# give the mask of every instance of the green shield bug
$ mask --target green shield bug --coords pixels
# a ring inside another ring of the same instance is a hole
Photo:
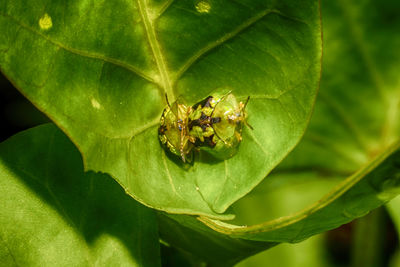
[[[189,136],[188,131],[188,117],[192,110],[191,107],[184,104],[179,103],[179,101],[175,101],[172,105],[169,104],[167,96],[166,98],[167,106],[164,110],[161,117],[160,122],[160,126],[158,130],[158,135],[161,142],[165,148],[174,154],[180,156],[183,162],[190,162],[192,159],[192,150],[194,141],[193,137]]]
[[[226,90],[221,92],[215,92],[210,96],[199,102],[192,107],[192,111],[189,116],[188,126],[189,130],[189,135],[194,138],[194,145],[211,154],[215,157],[221,159],[225,159],[231,157],[235,154],[242,139],[242,130],[244,123],[252,129],[247,123],[247,114],[245,109],[250,97],[248,97],[245,103],[238,101],[231,91],[226,92]]]

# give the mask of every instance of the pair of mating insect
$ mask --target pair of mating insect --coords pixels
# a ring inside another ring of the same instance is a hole
[[[248,97],[245,103],[239,102],[233,94],[230,92],[216,92],[192,106],[188,106],[177,101],[170,105],[166,96],[167,106],[162,113],[159,130],[159,138],[164,147],[175,155],[180,156],[183,162],[191,162],[193,158],[193,149],[202,150],[206,151],[218,159],[225,159],[231,157],[235,154],[242,139],[242,133],[243,123],[252,128],[246,123],[247,115],[245,109],[250,97]]]

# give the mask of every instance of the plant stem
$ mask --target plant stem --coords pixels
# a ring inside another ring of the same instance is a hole
[[[386,232],[385,223],[385,216],[383,208],[379,208],[374,210],[367,215],[355,221],[355,228],[353,234],[352,259],[352,262],[351,266],[356,267],[377,267],[382,266],[383,262],[383,254],[385,246],[385,236]]]

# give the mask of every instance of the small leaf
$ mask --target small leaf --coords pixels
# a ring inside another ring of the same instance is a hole
[[[53,125],[48,124],[22,132],[0,144],[0,265],[10,266],[160,266],[158,233],[154,213],[127,196],[119,185],[107,175],[84,173],[79,152],[60,130]]]
[[[216,218],[232,218],[222,214],[231,204],[254,188],[286,155],[297,143],[305,131],[315,99],[320,73],[321,43],[319,8],[318,1],[268,1],[262,0],[228,1],[215,0],[205,1],[161,1],[147,0],[79,1],[57,2],[45,0],[26,1],[18,0],[3,0],[0,5],[0,27],[3,31],[0,40],[0,68],[28,99],[49,116],[73,141],[82,153],[86,169],[108,173],[120,183],[129,194],[143,204],[168,212],[207,215]],[[171,103],[180,96],[190,106],[206,97],[209,93],[221,87],[229,87],[241,101],[251,96],[248,106],[249,121],[255,131],[245,130],[238,154],[229,160],[217,161],[201,154],[196,157],[194,165],[186,168],[175,158],[165,153],[158,140],[157,129],[167,94]]]

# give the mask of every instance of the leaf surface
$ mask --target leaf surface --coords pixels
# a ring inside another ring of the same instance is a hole
[[[269,242],[298,242],[316,234],[332,229],[351,221],[386,203],[400,193],[400,136],[399,121],[400,78],[398,74],[400,54],[398,48],[400,39],[397,33],[400,25],[400,20],[395,11],[400,7],[398,1],[388,1],[383,4],[372,1],[365,1],[355,4],[343,1],[323,1],[322,12],[325,47],[323,59],[323,71],[320,92],[309,128],[301,142],[294,150],[257,188],[234,204],[231,211],[238,216],[231,224],[203,217],[199,219],[213,229],[232,238],[248,239]],[[176,220],[185,225],[185,220]]]
[[[272,220],[254,226],[232,230],[231,233],[251,233],[245,237],[260,240],[268,240],[286,242],[297,242],[311,235],[331,229],[351,220],[364,215],[370,210],[383,204],[399,194],[400,176],[399,162],[400,148],[400,76],[396,75],[399,65],[400,54],[395,47],[400,43],[400,39],[395,33],[400,23],[400,19],[393,15],[393,11],[399,4],[393,0],[388,7],[371,1],[364,1],[359,5],[339,1],[322,3],[323,12],[325,49],[320,93],[316,105],[316,109],[308,130],[299,146],[280,164],[272,176],[275,181],[281,181],[281,185],[290,186],[286,181],[296,181],[285,179],[288,174],[303,180],[302,175],[313,175],[320,179],[344,178],[341,182],[329,192],[303,211],[297,208]],[[273,206],[278,200],[271,201],[264,197],[264,201],[259,202],[259,207]],[[251,198],[251,193],[241,201]],[[333,187],[327,184],[328,189]],[[267,178],[264,183],[269,183]],[[244,218],[243,223],[248,221]]]
[[[400,139],[400,78],[398,71],[400,64],[400,53],[397,48],[400,44],[400,37],[396,34],[400,25],[400,19],[394,13],[400,6],[397,1],[388,1],[386,5],[367,0],[363,0],[360,4],[354,4],[343,1],[330,2],[326,1],[322,4],[324,28],[324,44],[325,48],[321,84],[313,118],[301,143],[294,151],[281,168],[287,167],[312,168],[327,172],[340,173],[344,176],[359,169]]]
[[[369,211],[378,207],[384,204],[400,193],[400,142],[365,167],[360,170],[340,183],[329,193],[309,207],[299,212],[262,223],[250,226],[240,226],[232,225],[216,220],[212,220],[208,218],[199,218],[209,226],[218,231],[234,236],[252,240],[280,242],[299,242],[311,236],[337,227],[351,221],[356,218],[366,215]]]
[[[63,133],[53,125],[47,124],[20,133],[0,144],[0,263],[5,266],[160,266],[159,247],[156,219],[153,211],[141,205],[125,194],[121,187],[107,175],[83,172],[82,160],[78,151]]]
[[[205,262],[213,266],[232,266],[236,263],[256,253],[276,245],[276,243],[270,242],[270,243],[247,240],[239,238],[235,238],[218,232],[206,227],[193,216],[181,215],[172,215],[159,212],[158,217],[160,234],[160,238],[167,243],[175,248],[189,253],[190,256],[200,262]]]
[[[53,1],[45,0],[27,1],[4,0],[0,5],[0,27],[4,32],[0,40],[0,68],[24,95],[49,116],[73,141],[82,153],[86,169],[108,173],[120,183],[129,194],[142,203],[154,208],[170,212],[205,215],[218,218],[232,203],[255,187],[285,156],[297,143],[303,134],[311,113],[319,81],[321,49],[319,7],[318,1],[264,1],[259,0],[233,1],[202,0],[180,1],[121,0],[107,1]],[[204,154],[197,155],[193,166],[183,166],[178,159],[165,153],[158,140],[157,129],[167,94],[171,103],[180,96],[189,106],[201,100],[219,87],[229,87],[240,100],[252,97],[248,106],[249,122],[255,130],[245,129],[242,143],[236,156],[223,161],[217,161]]]

